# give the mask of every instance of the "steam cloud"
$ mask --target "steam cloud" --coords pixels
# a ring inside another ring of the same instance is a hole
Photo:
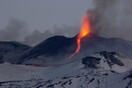
[[[79,27],[75,25],[76,26],[72,26],[64,25],[60,27],[56,26],[52,27],[54,28],[50,30],[44,30],[46,31],[42,32],[38,30],[36,30],[31,33],[29,32],[31,32],[30,29],[28,29],[27,23],[24,21],[22,21],[18,19],[12,18],[13,19],[9,19],[9,21],[5,29],[1,29],[0,32],[0,41],[17,41],[25,44],[30,45],[32,46],[37,44],[52,36],[57,35],[61,35],[69,37],[72,37],[76,35],[79,31]]]
[[[102,36],[109,37],[119,37],[129,40],[131,40],[132,34],[131,36],[132,30],[132,9],[131,11],[132,5],[132,0],[95,0],[95,9],[94,13],[95,12],[93,20],[95,31],[97,33]]]
[[[3,41],[21,41],[25,38],[21,36],[26,36],[26,34],[28,31],[26,22],[18,20],[18,19],[13,18],[9,20],[8,24],[5,29],[0,30],[0,40]]]
[[[35,45],[48,38],[55,35],[61,35],[69,37],[72,37],[76,35],[79,31],[79,27],[77,26],[70,26],[64,25],[61,27],[54,26],[52,30],[47,30],[43,32],[41,32],[37,30],[32,33],[32,34],[26,37],[24,42],[29,45]]]

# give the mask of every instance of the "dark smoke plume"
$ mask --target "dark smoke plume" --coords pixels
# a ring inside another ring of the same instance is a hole
[[[132,9],[131,11],[132,7],[132,0],[94,0],[95,2],[94,16],[93,20],[95,32],[102,36],[109,37],[119,37],[129,40],[131,40],[132,34],[131,36],[132,30]]]

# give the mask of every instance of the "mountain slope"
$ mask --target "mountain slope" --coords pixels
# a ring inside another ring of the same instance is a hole
[[[17,56],[30,49],[31,47],[21,44],[17,42],[12,41],[10,42],[5,42],[1,41],[0,44],[0,60],[4,62],[5,61],[12,63],[16,60],[11,58],[13,58]]]
[[[120,74],[113,74],[106,76],[108,75],[98,76],[90,76],[86,75],[78,76],[65,77],[54,79],[45,80],[43,79],[38,79],[22,80],[8,81],[0,82],[0,87],[3,88],[132,88],[132,71],[130,71]]]
[[[75,50],[77,46],[76,41],[76,36],[72,38],[68,38],[61,36],[55,36],[50,38],[49,38],[41,43],[37,45],[31,49],[27,52],[26,52],[22,55],[19,57],[17,62],[18,64],[30,62],[30,64],[35,64],[36,61],[36,64],[45,65],[45,63],[51,63],[56,62],[56,63],[64,60],[68,58]],[[91,34],[87,36],[82,40],[81,48],[80,52],[75,55],[72,59],[77,59],[85,57],[85,56],[93,54],[94,52],[105,51],[113,51],[121,53],[131,58],[132,56],[131,51],[132,53],[132,46],[129,42],[122,39],[116,38],[104,38],[97,36],[93,34]],[[31,63],[32,62],[34,63]]]
[[[68,48],[72,46],[70,45],[76,45],[75,42],[75,38],[68,38],[61,36],[56,36],[49,38],[46,40],[37,45],[31,49],[27,52],[26,52],[18,58],[20,60],[16,63],[21,63],[27,60],[32,58],[36,58],[38,61],[38,58],[36,57],[42,56],[46,58],[51,57],[60,59],[60,55],[61,55],[66,58],[67,55],[65,54],[69,53],[69,55],[71,51],[69,52]],[[73,48],[75,48],[74,46]],[[73,50],[72,51],[73,53]]]
[[[125,56],[115,52],[110,52],[105,51],[101,52],[97,52],[97,53],[75,61],[65,64],[56,66],[42,67],[36,67],[20,65],[2,64],[1,63],[0,70],[0,87],[3,88],[131,88],[132,86],[132,68],[131,70],[132,64],[132,59],[125,57]],[[84,63],[84,59],[85,61],[87,63]],[[91,62],[92,60],[92,63],[88,63]],[[11,72],[6,72],[9,71]],[[97,64],[96,62],[97,60]],[[96,69],[95,67],[96,65]]]

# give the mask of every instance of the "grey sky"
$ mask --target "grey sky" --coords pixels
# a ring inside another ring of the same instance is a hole
[[[61,26],[62,24],[66,24],[71,25],[75,24],[75,23],[80,21],[81,17],[87,9],[91,7],[91,0],[0,0],[0,29],[4,29],[4,28],[7,24],[9,20],[9,18],[15,18],[26,21],[27,22],[30,29],[33,30],[37,29],[42,30],[49,29],[47,28],[52,28],[52,26],[56,24],[57,25]]]
[[[25,43],[29,42],[29,44],[35,43],[35,44],[46,39],[51,36],[60,34],[63,35],[67,35],[67,34],[72,36],[76,35],[79,31],[79,28],[74,28],[74,25],[77,23],[78,27],[81,19],[81,18],[87,10],[95,6],[94,10],[96,15],[94,15],[95,17],[94,18],[96,23],[94,23],[94,30],[96,30],[99,35],[106,37],[118,37],[123,38],[128,40],[132,40],[132,34],[131,36],[132,30],[132,22],[131,24],[132,16],[132,9],[131,11],[132,5],[132,0],[0,0],[0,41],[6,40],[21,41],[25,41]],[[63,27],[63,24],[73,26],[73,29],[66,26]],[[54,27],[53,26],[55,25],[62,26],[62,27],[62,28]],[[52,27],[55,31],[50,31],[47,29],[52,29]],[[39,30],[32,33],[33,30]],[[95,1],[94,6],[93,4],[94,1]],[[10,19],[12,18],[17,18],[15,19]],[[26,25],[25,21],[26,22],[28,23]]]

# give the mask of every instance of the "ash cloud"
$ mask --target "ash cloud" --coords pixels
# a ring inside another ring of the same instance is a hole
[[[128,40],[132,40],[131,37],[132,37],[131,32],[132,34],[132,9],[131,11],[132,5],[132,0],[93,0],[95,1],[94,3],[95,5],[94,14],[95,12],[93,20],[94,25],[94,29],[95,33],[96,33],[102,36],[109,37],[120,37]]]

